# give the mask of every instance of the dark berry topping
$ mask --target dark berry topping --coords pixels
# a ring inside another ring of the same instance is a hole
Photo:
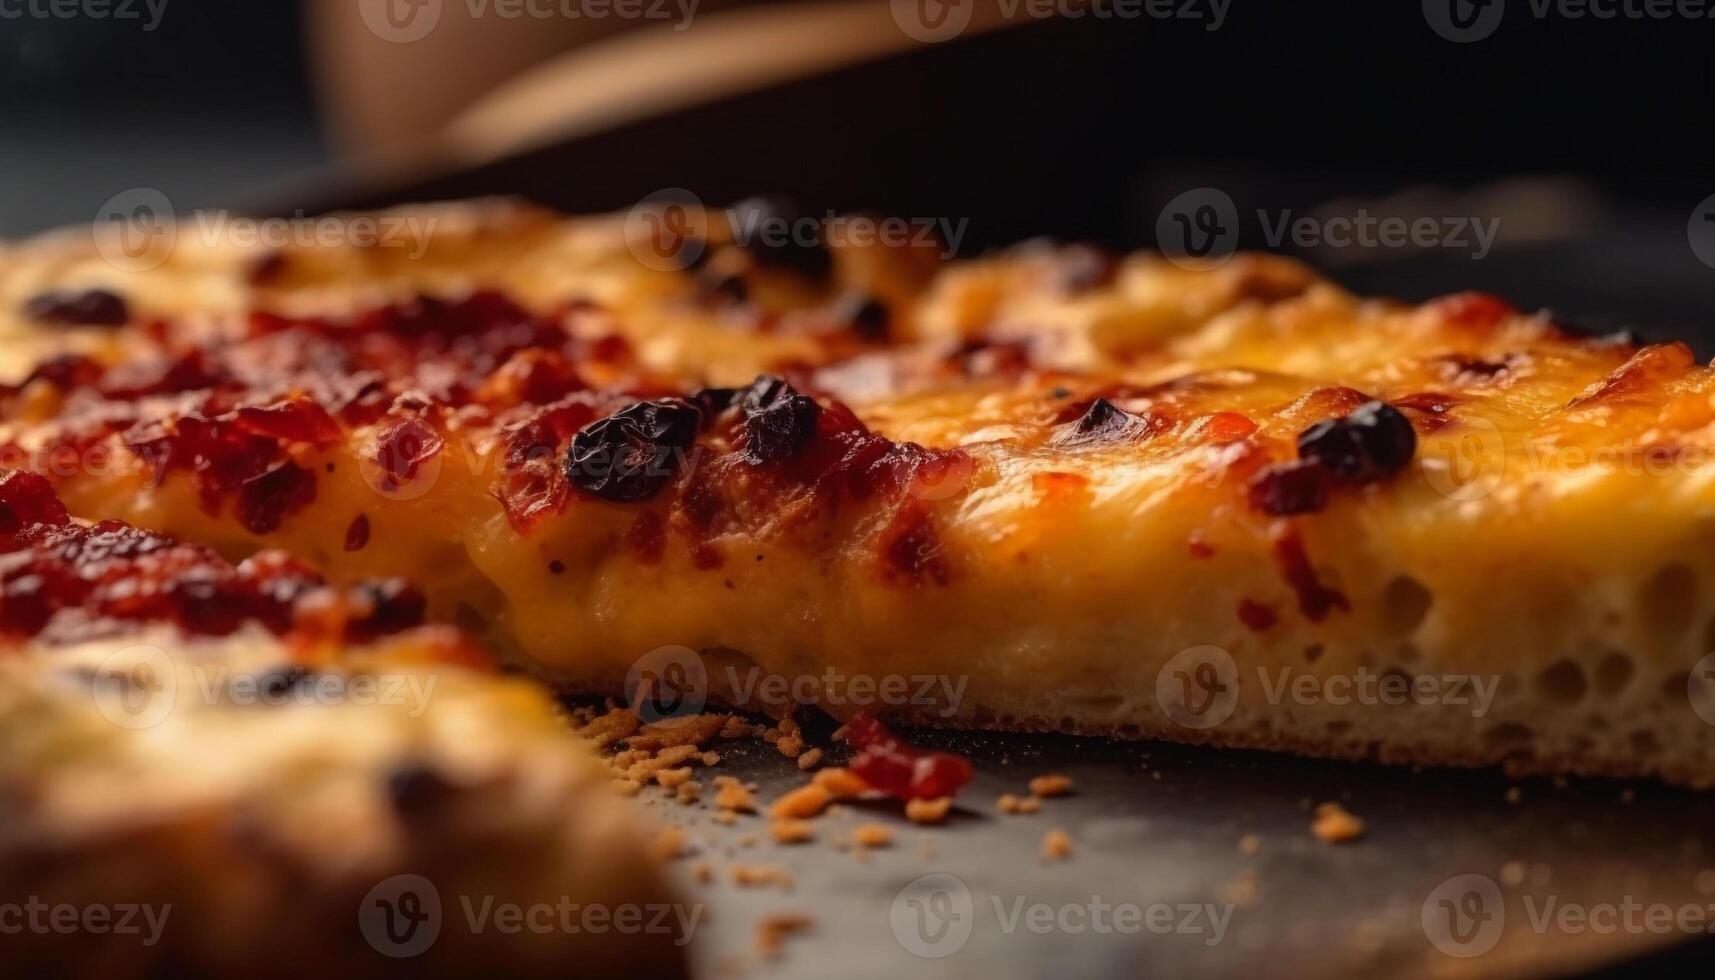
[[[1259,511],[1276,516],[1287,516],[1320,511],[1327,503],[1329,478],[1326,470],[1318,463],[1300,460],[1267,466],[1249,483],[1248,494],[1250,506]]]
[[[802,217],[791,203],[784,200],[758,197],[742,201],[728,209],[734,240],[761,264],[793,270],[812,277],[824,277],[831,271],[832,259],[821,239],[821,228],[815,221]]]
[[[580,491],[610,502],[625,503],[646,501],[657,495],[671,480],[701,426],[701,413],[693,404],[681,399],[661,399],[635,404],[581,428],[573,438],[564,469],[568,482]]]
[[[1383,402],[1371,400],[1343,418],[1319,423],[1302,432],[1297,440],[1300,459],[1319,463],[1338,481],[1355,484],[1366,484],[1390,477],[1409,464],[1416,450],[1416,435],[1409,421],[1398,410]]]
[[[129,320],[129,309],[124,299],[115,293],[100,288],[77,291],[52,291],[39,294],[26,301],[23,308],[23,316],[39,322],[81,326],[121,326]]]
[[[815,437],[821,407],[815,400],[799,392],[785,380],[776,376],[761,376],[743,395],[741,405],[745,418],[744,458],[754,465],[762,465],[795,456]]]
[[[21,471],[10,471],[0,474],[0,535],[10,536],[33,524],[62,525],[69,523],[68,512],[47,480],[40,475]]]
[[[702,414],[705,424],[711,423],[738,400],[743,391],[735,388],[704,388],[690,395],[689,399]]]

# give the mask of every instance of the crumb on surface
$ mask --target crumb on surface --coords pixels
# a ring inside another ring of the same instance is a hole
[[[742,888],[777,887],[788,890],[793,886],[793,879],[789,871],[779,865],[737,863],[730,867],[730,874],[733,884]]]
[[[685,847],[685,834],[681,828],[674,826],[667,826],[660,829],[650,844],[650,851],[655,858],[660,861],[670,860],[679,856]]]
[[[693,773],[692,769],[688,767],[659,770],[655,774],[655,781],[665,789],[677,789],[691,781]]]
[[[812,769],[819,764],[823,756],[823,750],[819,748],[810,748],[797,757],[797,767],[804,772]]]
[[[1221,888],[1220,895],[1223,901],[1235,906],[1244,907],[1252,905],[1257,901],[1259,893],[1256,872],[1251,869],[1246,869],[1232,881],[1228,882]]]
[[[868,792],[870,788],[867,783],[848,769],[837,767],[818,770],[812,778],[812,784],[820,787],[837,799],[845,799],[854,798]]]
[[[1048,774],[1033,778],[1028,782],[1028,787],[1032,795],[1042,799],[1068,795],[1072,792],[1073,784],[1070,778],[1061,774]]]
[[[717,809],[727,812],[756,812],[757,806],[754,797],[748,788],[737,778],[723,775],[715,777],[713,781],[716,791],[713,802]]]
[[[696,802],[700,797],[702,784],[692,779],[678,786],[675,794],[677,799],[680,803],[688,805]]]
[[[919,824],[939,824],[945,820],[950,811],[952,803],[951,797],[942,797],[932,800],[914,799],[906,801],[905,814],[911,822]]]
[[[761,955],[770,959],[777,958],[783,950],[785,939],[814,929],[815,920],[806,913],[774,913],[759,920],[756,931],[756,948]]]
[[[1000,795],[996,803],[997,807],[1002,814],[1014,814],[1018,813],[1019,798],[1016,794],[1006,793]]]
[[[853,839],[858,845],[868,848],[876,848],[890,846],[894,838],[893,831],[889,828],[880,824],[869,823],[857,826],[853,832]]]
[[[770,814],[775,820],[790,819],[806,819],[820,814],[835,799],[831,793],[815,781],[789,791],[774,802],[770,808]]]
[[[1069,835],[1064,829],[1054,828],[1047,831],[1042,840],[1042,854],[1045,859],[1053,861],[1068,859],[1074,851],[1073,843]]]
[[[810,822],[803,820],[781,820],[773,822],[770,826],[770,835],[776,843],[785,844],[794,844],[803,843],[813,840],[815,836],[814,826]]]
[[[1254,834],[1246,834],[1240,838],[1238,846],[1241,853],[1247,856],[1253,856],[1260,851],[1261,843],[1259,838]]]
[[[1354,841],[1364,836],[1366,830],[1364,822],[1336,802],[1326,802],[1317,806],[1311,828],[1312,834],[1324,843],[1342,843]]]

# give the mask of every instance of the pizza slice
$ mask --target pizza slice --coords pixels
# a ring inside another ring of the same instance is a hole
[[[281,547],[336,580],[407,574],[425,590],[430,618],[475,629],[517,666],[572,690],[617,692],[665,660],[704,697],[780,712],[800,701],[942,725],[1151,737],[1337,756],[1714,782],[1708,581],[1715,378],[1682,346],[1588,337],[1484,295],[1459,295],[1416,307],[1356,298],[1284,261],[1252,257],[1205,269],[1041,245],[926,273],[920,256],[834,246],[818,265],[711,235],[700,261],[663,270],[628,250],[622,222],[483,217],[480,207],[420,263],[294,251],[258,285],[258,256],[188,249],[137,281],[72,261],[18,263],[9,296],[109,288],[138,307],[71,356],[20,371],[0,432],[17,464],[49,475],[78,511],[115,515],[241,556]]]
[[[40,477],[14,472],[0,476],[0,820],[0,898],[9,910],[6,963],[16,975],[271,976],[486,975],[495,969],[526,976],[562,975],[567,962],[598,976],[683,975],[683,937],[600,931],[502,933],[470,926],[463,905],[669,907],[673,900],[607,771],[568,733],[551,700],[525,682],[496,676],[485,657],[450,627],[420,625],[422,599],[394,581],[333,588],[299,562],[265,551],[234,567],[213,553],[114,521],[74,522]]]

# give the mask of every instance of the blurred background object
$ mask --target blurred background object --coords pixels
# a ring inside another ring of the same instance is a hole
[[[795,0],[307,0],[303,3],[229,4],[203,0],[120,0],[136,17],[34,16],[0,17],[0,154],[10,191],[0,195],[0,235],[89,221],[112,195],[137,186],[160,189],[180,210],[229,206],[286,214],[472,194],[519,193],[574,212],[622,208],[659,189],[682,186],[717,204],[762,191],[796,196],[806,213],[868,209],[910,217],[969,219],[966,253],[1039,234],[1145,247],[1165,237],[1218,233],[1222,245],[1297,253],[1357,288],[1417,298],[1457,288],[1489,289],[1597,329],[1636,324],[1649,334],[1701,335],[1715,298],[1715,221],[1701,221],[1715,187],[1715,23],[1673,14],[1599,17],[1576,5],[1327,2],[1311,6],[1244,0]]]

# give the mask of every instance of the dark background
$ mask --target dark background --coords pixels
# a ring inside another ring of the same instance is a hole
[[[0,236],[87,221],[109,196],[133,186],[158,187],[182,208],[225,206],[280,212],[475,193],[520,192],[573,211],[622,208],[660,187],[688,186],[712,202],[760,191],[788,191],[812,210],[868,208],[905,215],[970,217],[967,252],[1043,233],[1149,246],[1164,202],[1186,188],[1215,186],[1238,202],[1240,214],[1303,212],[1337,198],[1359,207],[1411,187],[1434,190],[1424,216],[1501,216],[1500,244],[1482,261],[1456,249],[1299,251],[1356,287],[1417,298],[1461,287],[1487,288],[1601,330],[1631,324],[1648,334],[1702,337],[1715,296],[1715,271],[1698,260],[1687,237],[1694,210],[1715,187],[1715,20],[1535,17],[1527,0],[1513,0],[1493,37],[1460,45],[1436,35],[1418,2],[1233,2],[1222,28],[1153,19],[1035,23],[1000,35],[939,45],[778,91],[737,98],[445,179],[377,186],[339,180],[332,142],[321,133],[299,12],[293,4],[170,0],[158,30],[146,34],[136,21],[0,19]],[[1518,187],[1535,187],[1572,226],[1516,241]],[[1243,218],[1242,245],[1265,247],[1259,221]],[[1550,183],[1495,185],[1496,180],[1550,177]]]

